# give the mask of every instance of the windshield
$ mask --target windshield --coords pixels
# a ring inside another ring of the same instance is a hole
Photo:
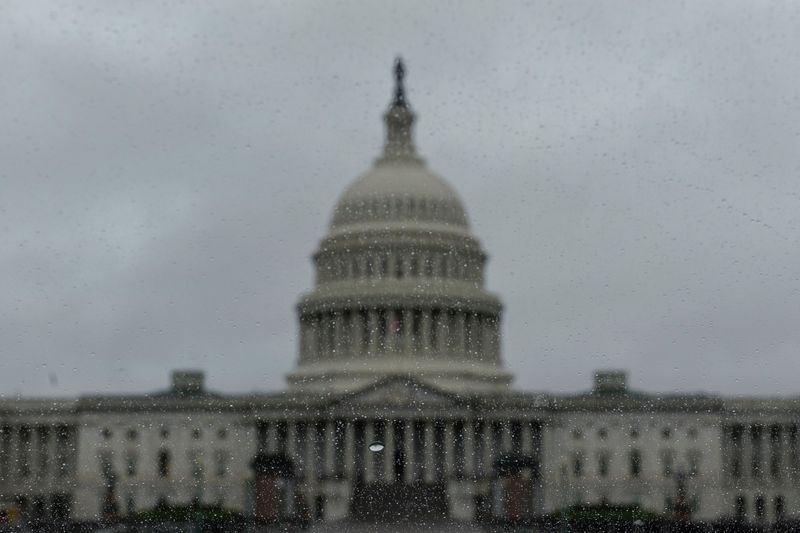
[[[0,528],[201,528],[231,531],[268,527],[356,530],[580,529],[733,524],[791,524],[800,514],[797,408],[798,202],[798,9],[787,3],[720,2],[490,3],[324,3],[18,2],[0,6],[5,70],[0,98],[2,179],[0,336],[4,349],[0,386]]]

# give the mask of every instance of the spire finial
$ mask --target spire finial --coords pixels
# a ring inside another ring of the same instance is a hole
[[[404,88],[405,66],[402,59],[399,55],[395,60],[393,71],[395,83],[393,99],[384,117],[386,124],[386,142],[383,156],[377,161],[394,161],[399,160],[422,161],[416,156],[411,133],[415,116],[408,105]]]
[[[395,94],[393,104],[395,106],[405,107],[406,105],[405,92],[403,83],[405,75],[405,67],[401,56],[397,56],[394,67],[395,87]]]

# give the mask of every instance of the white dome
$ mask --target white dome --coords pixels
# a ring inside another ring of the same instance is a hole
[[[331,226],[333,232],[375,222],[413,224],[442,224],[467,229],[467,217],[462,203],[454,189],[442,178],[430,171],[420,160],[413,158],[398,158],[389,160],[379,160],[372,169],[355,180],[342,195],[334,210]]]

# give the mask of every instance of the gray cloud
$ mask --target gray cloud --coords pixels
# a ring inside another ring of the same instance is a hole
[[[410,100],[419,116],[416,142],[432,168],[449,179],[464,198],[476,233],[490,254],[489,285],[506,302],[504,355],[520,389],[586,389],[592,370],[607,366],[630,368],[633,386],[650,390],[702,390],[754,394],[798,394],[800,332],[798,136],[800,132],[800,39],[795,31],[800,11],[791,5],[746,2],[466,4],[270,3],[52,3],[23,1],[2,6],[0,60],[6,67],[0,92],[0,181],[3,193],[0,203],[0,333],[3,355],[0,392],[51,395],[109,391],[146,391],[165,386],[171,367],[204,367],[214,388],[230,391],[278,389],[295,361],[294,301],[313,282],[309,256],[326,229],[335,198],[376,156],[383,140],[380,118],[390,94],[389,66],[398,51],[408,59]]]

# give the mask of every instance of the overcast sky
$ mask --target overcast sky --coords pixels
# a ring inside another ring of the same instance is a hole
[[[391,64],[398,52],[406,59],[409,99],[418,116],[416,144],[432,169],[447,178],[465,201],[474,231],[490,255],[487,285],[504,300],[504,358],[521,390],[577,391],[588,388],[595,368],[628,368],[632,387],[652,391],[709,391],[730,394],[800,394],[800,6],[793,2],[638,2],[431,3],[267,2],[62,2],[22,0],[0,4],[0,335],[0,394],[50,395],[153,390],[166,387],[171,368],[203,368],[211,388],[231,392],[280,389],[296,360],[295,301],[313,283],[310,256],[327,227],[335,200],[350,181],[370,166],[384,142],[381,117],[391,97]]]

